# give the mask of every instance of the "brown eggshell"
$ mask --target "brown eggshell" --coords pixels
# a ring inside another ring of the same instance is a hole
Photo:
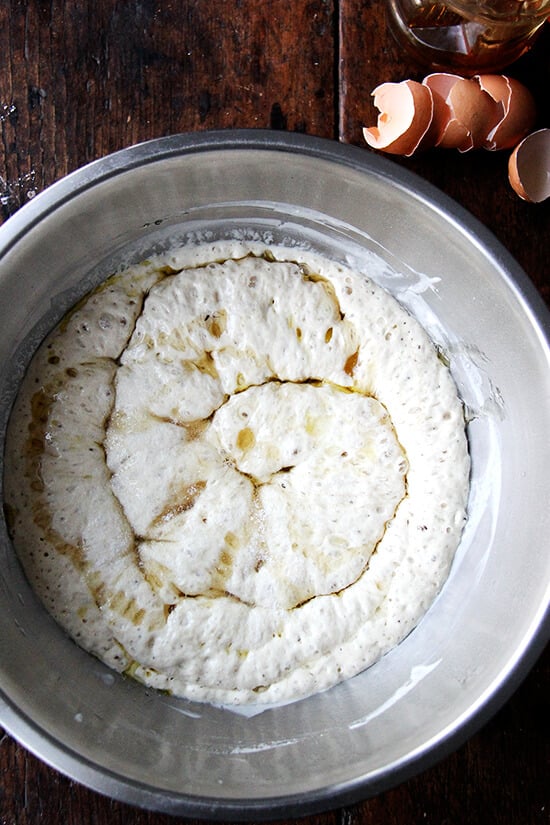
[[[456,119],[447,101],[450,90],[461,77],[449,73],[437,72],[429,75],[423,79],[422,84],[428,87],[432,93],[434,104],[434,114],[432,128],[435,134],[435,145],[442,148],[457,148],[468,139],[468,129]]]
[[[453,86],[450,92],[448,102],[457,119],[467,127],[469,132],[469,140],[467,146],[459,147],[459,151],[466,151],[471,148],[480,148],[484,143],[486,139],[488,128],[495,120],[498,115],[500,108],[490,95],[470,79],[462,79]]]
[[[546,128],[534,132],[525,137],[516,147],[509,158],[508,167],[508,175],[511,186],[522,199],[532,203],[539,203],[550,197],[550,128]]]
[[[437,145],[446,148],[456,148],[462,152],[481,147],[485,141],[487,133],[497,121],[503,108],[475,81],[446,73],[432,73],[422,81],[443,98],[448,107],[448,119],[442,122],[441,132]]]
[[[363,129],[364,139],[371,148],[382,150],[388,153],[409,156],[418,148],[432,121],[433,101],[430,91],[420,83],[412,80],[406,80],[398,83],[385,83],[378,86],[372,93],[375,106],[380,112],[376,126]]]
[[[454,124],[450,127],[449,122],[451,118],[451,111],[449,107],[442,96],[425,84],[432,96],[433,110],[432,119],[429,127],[423,138],[419,147],[421,149],[439,146],[445,132],[447,128],[454,129]],[[461,128],[461,136],[464,132]]]
[[[500,116],[488,131],[486,139],[483,145],[485,149],[494,150],[513,148],[532,129],[536,119],[536,104],[530,91],[521,83],[515,79],[502,75],[478,75],[471,79],[478,83],[481,89],[485,90],[500,107]]]

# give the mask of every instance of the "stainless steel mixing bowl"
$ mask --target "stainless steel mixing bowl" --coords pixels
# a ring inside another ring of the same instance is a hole
[[[456,205],[411,174],[365,150],[296,135],[248,131],[176,136],[139,145],[94,163],[59,182],[23,207],[0,231],[0,362],[2,433],[22,371],[45,331],[90,287],[123,263],[137,260],[174,243],[226,237],[260,237],[268,243],[303,243],[362,269],[392,291],[418,317],[448,358],[466,405],[472,460],[472,482],[469,521],[447,585],[416,630],[399,646],[364,673],[328,691],[296,703],[248,714],[160,695],[113,673],[73,644],[47,615],[26,583],[2,524],[0,556],[0,722],[27,748],[63,772],[98,791],[141,806],[189,816],[255,818],[303,814],[375,794],[421,770],[457,747],[511,694],[548,639],[550,488],[550,380],[547,312],[532,285],[493,237]]]

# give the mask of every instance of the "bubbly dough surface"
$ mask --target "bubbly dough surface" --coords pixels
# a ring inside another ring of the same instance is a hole
[[[77,306],[48,337],[33,358],[11,416],[6,455],[6,505],[14,543],[32,585],[52,614],[78,643],[110,665],[151,685],[191,699],[232,703],[287,701],[324,689],[364,669],[410,633],[446,580],[466,516],[469,462],[462,407],[450,373],[421,327],[389,294],[362,275],[310,252],[228,244],[182,248],[114,275]]]

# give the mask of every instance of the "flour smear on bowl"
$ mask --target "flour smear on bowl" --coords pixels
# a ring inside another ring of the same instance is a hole
[[[429,607],[447,577],[466,517],[469,460],[462,405],[449,371],[420,325],[385,291],[363,275],[308,251],[226,243],[181,248],[115,274],[76,306],[40,346],[26,374],[10,420],[6,459],[6,508],[14,544],[31,584],[50,612],[78,644],[111,666],[151,686],[191,699],[237,704],[288,701],[322,690],[363,670],[408,635]]]

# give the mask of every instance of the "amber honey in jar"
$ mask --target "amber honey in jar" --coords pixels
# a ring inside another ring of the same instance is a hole
[[[453,0],[443,3],[432,0],[387,0],[388,24],[397,41],[421,64],[440,70],[448,69],[467,75],[482,71],[499,71],[518,58],[530,48],[545,22],[550,15],[550,0]]]

